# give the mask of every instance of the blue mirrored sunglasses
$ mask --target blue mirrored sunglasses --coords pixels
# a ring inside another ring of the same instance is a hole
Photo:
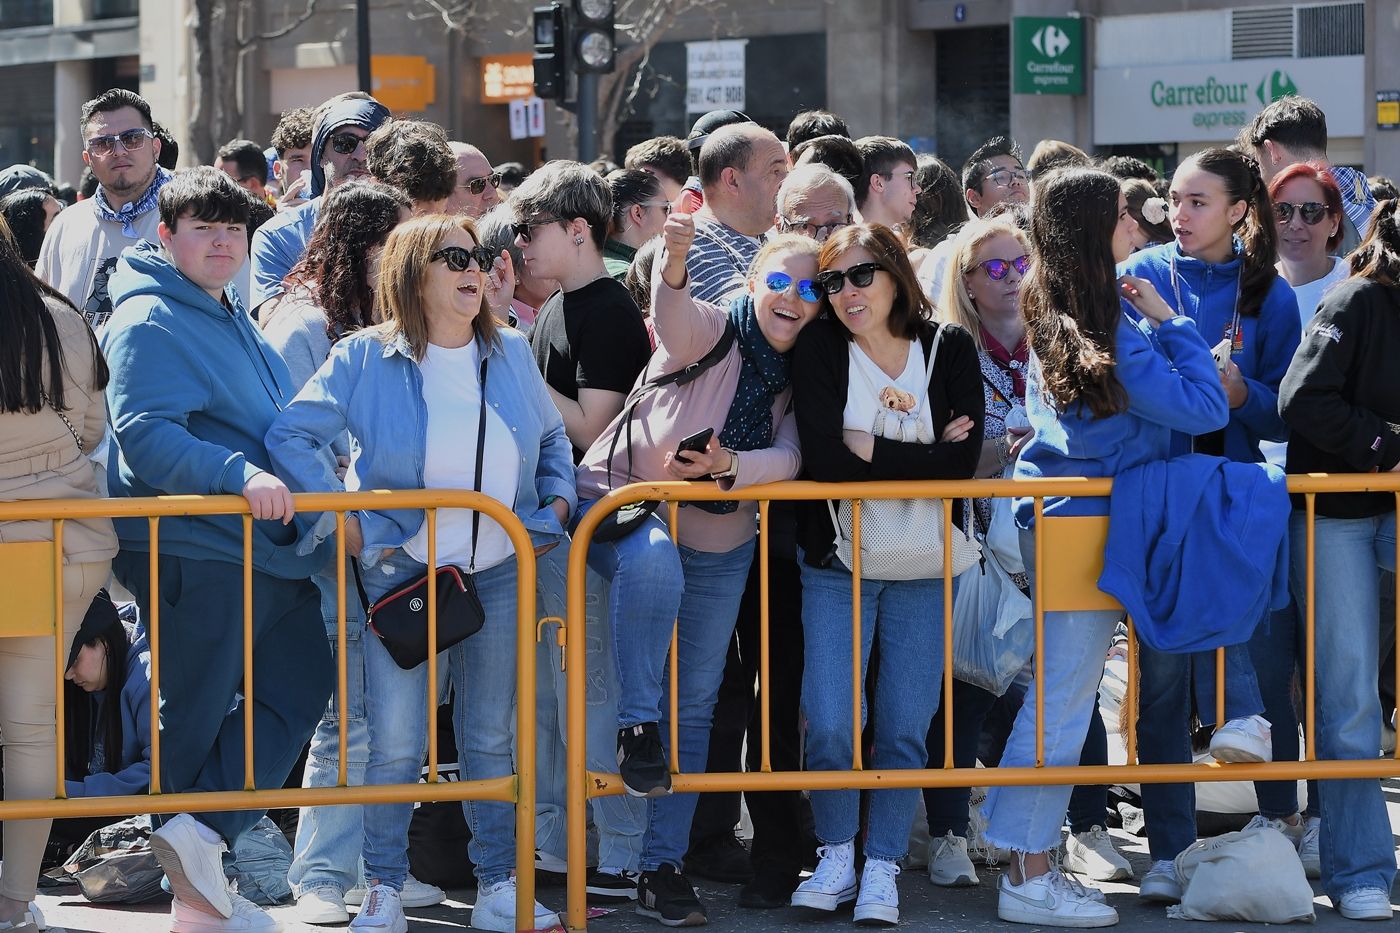
[[[794,283],[793,277],[777,271],[768,273],[765,279],[765,284],[770,291],[776,293],[786,292]],[[797,292],[802,301],[814,303],[820,300],[821,292],[819,286],[811,279],[801,279],[796,282]]]

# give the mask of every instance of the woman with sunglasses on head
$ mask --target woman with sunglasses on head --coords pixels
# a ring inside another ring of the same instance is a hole
[[[509,202],[517,219],[515,228],[525,267],[533,278],[557,280],[560,289],[540,307],[529,341],[552,398],[561,413],[577,460],[622,408],[623,401],[652,352],[641,314],[626,288],[609,273],[602,255],[613,214],[611,190],[597,173],[577,162],[552,161],[531,174],[511,195]]]
[[[628,483],[673,480],[715,481],[724,490],[795,478],[800,468],[789,381],[791,352],[798,335],[818,313],[816,242],[790,233],[773,237],[759,250],[743,291],[725,309],[691,299],[685,260],[696,232],[693,215],[672,212],[664,228],[665,245],[656,262],[651,312],[658,346],[627,405],[588,450],[578,470],[580,516],[611,489]],[[713,713],[754,549],[757,503],[726,501],[686,505],[678,519],[678,543],[671,543],[664,506],[589,547],[589,566],[610,581],[609,609],[620,682],[615,749],[621,777],[629,795],[652,798],[642,859],[637,912],[671,926],[704,924],[707,913],[680,870],[687,849],[696,800],[693,794],[671,796],[667,743],[670,704],[666,662],[674,624],[679,631],[678,756],[682,773],[705,771]],[[646,388],[650,382],[696,365],[693,380]]]
[[[327,360],[276,420],[266,438],[273,461],[298,491],[437,488],[476,489],[512,508],[540,551],[566,539],[565,526],[576,499],[567,438],[522,336],[497,324],[486,309],[487,273],[496,257],[478,245],[473,222],[466,218],[439,215],[413,219],[395,228],[383,246],[374,302],[385,323],[355,331],[335,344]],[[516,646],[516,557],[505,531],[488,517],[462,509],[442,509],[437,516],[436,555],[439,568],[452,566],[471,576],[485,614],[482,629],[444,652],[456,694],[454,725],[464,780],[511,775]],[[365,785],[416,782],[427,745],[423,700],[427,689],[427,662],[401,669],[378,637],[362,637],[369,751]],[[364,593],[371,604],[427,575],[427,528],[424,510],[352,511],[345,520],[346,552],[358,558]],[[369,891],[351,929],[405,933],[401,894],[408,876],[407,845],[411,803],[365,806],[363,855]],[[477,802],[463,804],[472,835],[470,853],[480,886],[471,919],[474,929],[514,930],[514,814],[510,804]],[[348,431],[353,457],[344,481],[339,478],[330,451]],[[533,926],[542,929],[559,923],[557,915],[536,903]],[[322,539],[335,531],[334,515],[322,512],[311,536]]]
[[[818,481],[965,479],[974,476],[982,447],[984,402],[976,346],[970,334],[958,324],[931,324],[932,310],[918,283],[900,237],[880,224],[860,224],[838,231],[821,247],[819,281],[828,315],[805,330],[795,353],[793,377],[797,422],[807,476]],[[882,657],[870,706],[874,717],[873,768],[917,769],[926,766],[926,735],[939,702],[943,638],[940,611],[949,581],[940,577],[897,581],[867,578],[861,580],[862,667],[878,634]],[[811,770],[848,770],[852,765],[852,570],[838,559],[836,531],[826,502],[802,505],[799,528],[805,650],[801,705],[807,717],[806,760]],[[811,798],[821,859],[815,873],[793,892],[792,905],[829,912],[854,899],[856,922],[894,924],[898,920],[897,862],[905,856],[918,798],[917,789],[871,791],[863,876],[857,885],[855,840],[860,822],[859,791],[812,791]],[[900,440],[878,429],[889,399],[899,412]],[[957,529],[971,521],[958,501],[952,519]]]
[[[1149,280],[1176,313],[1191,318],[1214,352],[1230,406],[1230,419],[1224,430],[1175,439],[1175,453],[1198,452],[1243,462],[1263,463],[1262,441],[1286,441],[1288,432],[1278,412],[1278,388],[1300,339],[1293,290],[1276,271],[1278,226],[1266,187],[1254,160],[1230,149],[1208,149],[1187,159],[1174,173],[1169,192],[1169,217],[1176,241],[1133,254],[1119,271]],[[1193,757],[1190,723],[1194,682],[1195,708],[1203,723],[1214,721],[1215,652],[1189,654],[1158,651],[1140,644],[1139,762],[1146,763],[1189,763]],[[1215,723],[1209,752],[1220,761],[1268,761],[1274,757],[1271,730],[1249,644],[1225,647],[1225,724]],[[1194,784],[1153,784],[1142,787],[1152,865],[1139,890],[1144,901],[1177,903],[1183,890],[1171,860],[1197,840]],[[1264,609],[1254,641],[1270,638],[1269,611]],[[1289,827],[1295,844],[1301,841],[1302,827]]]
[[[1343,215],[1341,193],[1327,168],[1316,163],[1302,162],[1290,166],[1275,176],[1268,187],[1275,212],[1278,236],[1278,273],[1293,288],[1302,327],[1305,331],[1324,294],[1334,285],[1347,277],[1349,270],[1346,260],[1336,255],[1343,238],[1341,219]]]
[[[1033,432],[1015,461],[1015,478],[1112,476],[1136,466],[1170,458],[1173,432],[1203,433],[1221,428],[1228,418],[1227,402],[1207,345],[1189,318],[1177,315],[1146,280],[1125,276],[1120,292],[1142,318],[1125,312],[1113,265],[1131,255],[1135,224],[1117,178],[1099,170],[1076,168],[1053,172],[1037,185],[1030,240],[1035,257],[1019,295],[1031,349],[1025,406]],[[992,787],[985,806],[987,843],[1012,850],[1013,858],[999,889],[998,915],[1002,920],[1047,926],[1098,927],[1117,923],[1117,912],[1093,892],[1067,877],[1054,859],[1072,790],[1069,786]],[[1038,708],[1036,682],[1029,685],[1000,764],[1009,768],[1036,764],[1036,728],[1043,729],[1045,766],[1071,766],[1080,760],[1112,636],[1121,618],[1121,611],[1046,612],[1043,663],[1043,711]],[[1108,503],[1102,498],[1046,497],[1044,515],[1106,515]],[[1035,520],[1032,499],[1017,499],[1015,505],[1024,565],[1034,575]]]
[[[1400,351],[1400,202],[1390,200],[1379,203],[1362,243],[1348,257],[1350,276],[1323,296],[1279,392],[1281,412],[1293,432],[1287,457],[1288,473],[1383,473],[1400,471],[1400,440],[1393,425],[1400,422],[1400,386],[1395,377],[1395,361]],[[1395,572],[1395,502],[1391,492],[1316,496],[1314,605],[1316,641],[1316,757],[1320,760],[1367,760],[1375,757],[1385,719],[1376,690],[1379,657],[1385,646],[1377,630],[1382,571]],[[1344,918],[1389,921],[1396,863],[1385,798],[1378,780],[1320,780],[1321,887]],[[1304,497],[1295,495],[1290,525],[1293,594],[1302,611],[1306,612],[1308,535]]]
[[[629,267],[639,248],[650,239],[660,233],[670,209],[656,176],[639,170],[622,169],[609,174],[606,179],[612,197],[612,213],[603,253],[605,267],[614,279],[623,282]]]

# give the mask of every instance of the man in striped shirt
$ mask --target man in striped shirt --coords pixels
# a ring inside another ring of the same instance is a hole
[[[752,123],[725,126],[708,136],[699,155],[699,174],[704,193],[704,205],[696,215],[696,234],[687,258],[691,295],[697,299],[720,304],[743,289],[750,264],[757,253],[763,235],[773,224],[777,191],[788,172],[788,161],[782,144],[770,130]]]

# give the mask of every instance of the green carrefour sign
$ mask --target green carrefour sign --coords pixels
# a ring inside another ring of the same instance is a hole
[[[1015,17],[1013,25],[1013,92],[1020,94],[1043,94],[1084,95],[1084,32],[1082,19],[1071,17]]]

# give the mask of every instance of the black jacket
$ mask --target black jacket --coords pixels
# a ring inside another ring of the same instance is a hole
[[[956,443],[916,444],[876,437],[870,463],[853,454],[843,441],[842,428],[849,387],[849,342],[842,324],[825,316],[804,328],[795,347],[790,375],[805,478],[821,482],[848,482],[896,480],[964,479],[973,477],[983,440],[984,407],[979,358],[971,335],[959,325],[946,324],[929,385],[928,399],[936,437],[953,417],[970,416],[975,424],[966,440]],[[826,567],[834,553],[835,533],[824,501],[800,503],[798,541],[809,564]],[[934,331],[929,325],[920,336],[925,359],[933,342]],[[955,502],[954,522],[963,523],[962,502]]]
[[[1364,473],[1387,471],[1400,462],[1400,287],[1386,286],[1367,278],[1351,277],[1326,293],[1300,344],[1279,390],[1280,413],[1292,431],[1287,458],[1287,473]],[[1394,511],[1394,496],[1390,493],[1318,495],[1317,514],[1339,518],[1369,517]],[[1295,507],[1303,507],[1302,496],[1293,496]]]

